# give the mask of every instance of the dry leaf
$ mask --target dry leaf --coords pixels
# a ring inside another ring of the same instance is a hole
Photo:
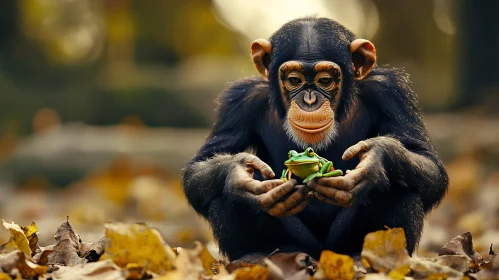
[[[446,255],[466,255],[471,258],[472,263],[479,263],[483,261],[482,256],[476,252],[473,246],[471,233],[467,232],[453,238],[447,243],[439,250],[439,256]]]
[[[406,248],[406,240],[404,230],[401,228],[393,228],[395,229],[382,230],[367,234],[364,240],[363,249],[361,255],[363,264],[367,267],[372,267],[375,271],[387,273],[392,270],[408,266],[410,258]]]
[[[440,264],[441,265],[448,266],[456,270],[464,273],[465,272],[469,270],[471,258],[466,255],[441,255],[443,256],[438,256],[436,259],[436,263]]]
[[[11,236],[9,242],[3,245],[1,249],[2,253],[6,253],[11,252],[17,250],[23,251],[30,260],[32,253],[29,242],[24,232],[21,227],[13,222],[10,224],[3,220],[3,226],[10,231]]]
[[[38,265],[34,263],[27,259],[25,253],[21,251],[15,251],[5,255],[0,255],[0,267],[3,271],[8,273],[12,275],[17,271],[21,274],[22,278],[30,278],[40,276],[47,272],[47,267]]]
[[[12,280],[12,279],[8,274],[1,272],[0,273],[0,280]]]
[[[151,271],[162,275],[173,268],[173,264],[175,260],[175,254],[171,248],[163,239],[158,231],[150,228],[144,224],[133,224],[111,223],[106,223],[106,237],[110,240],[106,245],[104,254],[100,258],[100,260],[111,259],[120,267],[125,267],[130,263],[135,263]]]
[[[199,242],[195,242],[194,248],[190,249],[181,248],[177,248],[178,255],[176,260],[175,265],[179,274],[184,278],[181,279],[199,279],[203,277],[203,275],[213,275],[211,268],[215,266],[212,264],[216,261],[207,250],[205,246],[201,245]]]
[[[264,261],[268,265],[271,279],[277,279],[281,275],[282,279],[309,279],[312,274],[317,270],[317,261],[308,255],[304,253],[276,253],[269,257],[269,259]]]
[[[80,250],[79,248],[80,256],[81,256],[87,260],[87,262],[93,262],[97,261],[104,252],[105,251],[105,247],[108,241],[106,237],[103,237],[98,241],[94,243],[82,242],[80,245]]]
[[[245,267],[237,269],[234,273],[234,279],[237,280],[264,280],[268,279],[269,273],[269,268],[260,266],[261,265],[256,265],[252,267]]]
[[[56,240],[56,244],[54,247],[54,251],[48,255],[48,264],[59,264],[67,266],[74,266],[85,262],[87,261],[79,256],[79,250],[81,242],[79,237],[73,230],[71,226],[68,221],[59,226],[54,236]]]
[[[123,278],[121,269],[112,262],[112,260],[107,260],[98,262],[81,264],[71,267],[66,267],[62,266],[56,271],[52,272],[52,280],[87,280],[118,279],[126,279]]]
[[[322,251],[318,266],[318,271],[314,275],[314,279],[330,279],[347,280],[354,279],[355,272],[354,271],[354,261],[350,256],[337,254],[331,251],[326,250]]]
[[[53,245],[45,247],[41,247],[38,249],[38,253],[36,253],[33,257],[33,262],[38,264],[41,265],[47,265],[48,263],[48,257],[54,250],[54,246],[56,245]]]
[[[28,240],[31,251],[33,253],[35,252],[37,248],[38,238],[38,229],[37,225],[33,222],[28,226],[27,227],[21,226],[21,228],[25,235]]]
[[[439,264],[431,260],[423,259],[424,258],[413,257],[410,261],[410,267],[413,272],[412,276],[416,279],[432,277],[435,279],[437,279],[443,275],[447,275],[449,278],[453,277],[461,279],[464,275],[463,273],[456,270],[450,267]]]

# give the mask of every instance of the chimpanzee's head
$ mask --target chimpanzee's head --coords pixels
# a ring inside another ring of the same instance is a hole
[[[303,148],[309,146],[319,149],[326,147],[335,137],[339,120],[344,117],[345,108],[351,100],[356,89],[354,80],[362,80],[374,66],[376,59],[375,49],[372,43],[364,39],[356,39],[354,34],[343,26],[336,22],[325,18],[302,18],[290,22],[286,24],[273,34],[269,41],[265,39],[257,39],[252,43],[251,48],[253,60],[260,75],[270,83],[272,105],[277,109],[287,133],[293,141]]]

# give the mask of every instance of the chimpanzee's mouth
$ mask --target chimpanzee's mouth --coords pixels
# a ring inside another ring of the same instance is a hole
[[[299,124],[294,121],[290,119],[288,119],[289,122],[292,127],[306,133],[312,134],[317,133],[323,132],[323,131],[328,129],[332,126],[334,119],[330,119],[326,124],[322,125],[315,123],[301,124]]]

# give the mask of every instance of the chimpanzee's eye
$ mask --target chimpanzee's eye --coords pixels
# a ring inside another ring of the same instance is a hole
[[[332,82],[332,78],[326,77],[318,79],[318,81],[320,84],[327,85]]]
[[[291,84],[296,85],[300,84],[302,83],[302,79],[300,77],[292,76],[287,78],[289,79],[288,80]]]

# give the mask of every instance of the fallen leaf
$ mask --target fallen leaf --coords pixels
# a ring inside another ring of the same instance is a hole
[[[38,239],[38,229],[37,225],[33,222],[28,226],[21,226],[21,228],[23,231],[25,235],[28,240],[30,249],[32,249],[31,250],[33,254],[36,250],[38,246],[37,247]]]
[[[54,236],[56,240],[56,244],[54,247],[54,251],[48,255],[48,264],[58,264],[68,266],[74,266],[85,262],[87,261],[79,256],[79,250],[81,242],[79,237],[73,230],[71,226],[68,221],[59,226]]]
[[[321,254],[318,266],[318,270],[314,275],[314,279],[330,279],[347,280],[354,279],[355,272],[354,269],[354,261],[350,256],[346,255],[337,254],[333,252],[328,250],[324,250]]]
[[[440,279],[437,277],[442,277],[443,274],[450,278],[454,277],[461,279],[464,275],[463,273],[454,269],[450,267],[439,264],[430,259],[425,259],[417,257],[413,257],[410,261],[410,268],[413,273],[412,277],[416,279],[431,277],[435,277],[432,279]]]
[[[12,279],[8,274],[1,272],[0,273],[0,280],[12,280]]]
[[[49,249],[45,248],[41,249],[40,252],[36,253],[33,257],[33,262],[38,264],[41,265],[47,265],[49,261],[48,258],[48,257],[54,250],[53,251],[54,246],[49,246]]]
[[[130,263],[135,263],[155,273],[163,275],[168,271],[173,269],[173,264],[175,261],[175,254],[171,248],[163,239],[158,231],[150,228],[146,225],[141,223],[136,224],[106,223],[106,236],[109,240],[105,247],[105,251],[99,260],[112,259],[119,267],[125,267]]]
[[[108,240],[105,236],[98,241],[94,243],[82,242],[79,249],[80,255],[84,258],[89,262],[93,262],[97,261],[104,252],[105,251],[105,247],[108,241]]]
[[[466,255],[441,255],[443,256],[438,256],[435,260],[438,264],[451,267],[452,268],[463,273],[469,270],[471,258]]]
[[[268,279],[269,273],[269,268],[260,266],[261,265],[256,265],[252,267],[244,267],[237,269],[234,273],[234,279],[237,280],[264,280]]]
[[[146,271],[145,272],[145,268],[137,264],[127,264],[127,265],[122,271],[122,275],[124,275],[124,278],[128,280],[138,280],[143,279]]]
[[[282,279],[309,279],[312,274],[316,272],[318,264],[316,260],[315,260],[307,254],[303,253],[276,253],[272,255],[266,260],[266,264],[269,266],[271,277],[277,277],[280,273],[274,269],[272,265],[274,265],[279,268],[280,271],[282,271]]]
[[[16,274],[16,270],[23,278],[28,278],[28,279],[43,275],[47,272],[47,266],[38,265],[34,263],[27,259],[27,257],[24,252],[20,251],[15,251],[5,255],[0,255],[0,268],[5,272],[12,275]]]
[[[410,258],[406,248],[406,240],[404,230],[400,228],[391,229],[378,231],[367,234],[364,240],[363,250],[361,254],[362,262],[366,267],[370,267],[376,271],[387,273],[395,269],[399,269],[409,265]]]
[[[68,267],[60,266],[58,270],[52,273],[52,280],[86,280],[117,279],[123,279],[121,268],[116,265],[110,259],[102,261],[91,263],[79,264],[72,267]]]
[[[214,275],[212,268],[214,268],[214,265],[218,262],[211,254],[205,246],[198,242],[194,242],[199,246],[203,246],[199,256],[200,257],[206,274],[212,276]]]
[[[441,248],[438,252],[439,256],[446,255],[465,255],[471,258],[472,263],[476,264],[482,262],[483,260],[482,256],[474,249],[470,232],[466,232],[453,238]]]
[[[10,224],[3,220],[3,226],[10,231],[11,236],[9,242],[3,245],[1,249],[2,253],[6,253],[14,251],[19,250],[25,253],[30,260],[32,251],[31,251],[29,242],[24,232],[21,227],[13,222]]]

